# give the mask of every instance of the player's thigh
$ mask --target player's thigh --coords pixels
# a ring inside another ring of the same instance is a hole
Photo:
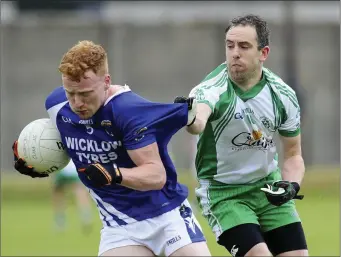
[[[261,231],[260,226],[256,224],[249,223],[247,224],[242,224],[229,229],[225,231],[220,235],[218,239],[218,243],[223,246],[229,251],[232,256],[272,256],[266,244]]]
[[[197,243],[193,243],[184,246],[172,253],[170,256],[211,256],[211,254],[208,247],[206,242],[195,242]]]
[[[153,252],[149,249],[148,249],[146,245],[141,242],[131,234],[132,230],[136,229],[137,224],[128,224],[124,226],[113,226],[115,227],[108,226],[104,226],[101,231],[101,238],[100,242],[98,255],[101,256],[123,256],[121,255],[128,256],[130,255],[135,256],[154,256]],[[146,230],[142,223],[142,230]],[[138,230],[135,234],[139,234]]]
[[[271,230],[264,233],[264,239],[272,253],[277,256],[308,256],[308,253],[306,240],[301,222],[297,222],[289,224]]]
[[[249,186],[241,186],[237,187],[233,186],[226,186],[218,187],[210,185],[206,185],[201,182],[200,187],[196,189],[196,195],[203,214],[217,239],[224,232],[239,225],[246,224],[254,224],[259,225],[257,216],[252,205],[252,200],[249,193],[252,192],[253,188]]]
[[[260,243],[254,246],[245,254],[245,256],[268,256],[272,256],[272,255],[266,244],[267,243]],[[239,256],[244,256],[244,255],[241,255]],[[239,255],[234,255],[237,256]]]
[[[260,192],[258,198],[260,199],[259,203],[260,207],[256,210],[259,217],[259,223],[262,227],[262,231],[265,232],[293,223],[298,222],[302,222],[296,209],[294,201],[292,200],[280,206],[275,206],[269,203],[264,193]]]
[[[125,246],[112,249],[106,251],[102,254],[99,256],[155,256],[152,251],[147,248],[148,247],[137,245],[133,245],[131,246]]]
[[[278,256],[294,256],[292,257],[297,256],[309,256],[308,250],[294,250],[296,251],[291,251],[287,252],[277,255]]]

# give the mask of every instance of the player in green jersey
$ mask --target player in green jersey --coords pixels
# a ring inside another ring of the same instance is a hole
[[[262,65],[270,53],[269,40],[269,31],[266,21],[255,15],[249,15],[233,19],[225,32],[226,62],[220,65],[214,70],[197,86],[190,92],[190,98],[178,97],[175,102],[187,102],[191,104],[196,101],[196,117],[194,123],[187,126],[187,132],[198,136],[197,153],[195,162],[199,183],[196,193],[201,209],[217,239],[218,243],[224,246],[234,256],[307,256],[308,252],[304,232],[293,199],[302,199],[302,196],[297,195],[305,172],[305,167],[301,152],[300,119],[300,109],[295,92],[276,75]],[[284,160],[282,171],[278,166],[277,152],[274,137],[278,131],[283,146]]]
[[[90,232],[93,223],[92,218],[91,207],[89,195],[86,189],[81,182],[78,176],[76,168],[71,160],[68,165],[60,171],[55,173],[52,179],[53,179],[52,199],[53,201],[54,217],[56,229],[60,232],[65,230],[66,212],[65,214],[66,201],[67,199],[66,194],[68,190],[71,190],[75,197],[76,202],[79,212],[80,216],[80,220],[82,227],[83,232],[86,233]]]

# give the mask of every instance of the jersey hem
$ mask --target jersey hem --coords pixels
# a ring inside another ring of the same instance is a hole
[[[152,210],[151,212],[144,214],[143,214],[136,216],[129,216],[128,220],[129,219],[131,218],[135,220],[134,222],[130,222],[126,224],[126,225],[135,223],[141,221],[157,217],[173,210],[181,205],[187,198],[186,196],[180,196],[179,198],[173,199],[171,200],[171,204],[168,205],[157,210]],[[126,226],[124,225],[108,226],[106,225],[108,227],[113,227]],[[121,220],[125,222],[125,220],[123,219]]]

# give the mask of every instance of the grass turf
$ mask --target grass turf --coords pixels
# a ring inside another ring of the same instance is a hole
[[[46,179],[31,179],[16,175],[12,176],[2,175],[1,184],[1,256],[97,256],[101,225],[96,209],[93,205],[94,226],[92,231],[86,235],[82,232],[75,203],[70,199],[67,211],[67,228],[65,232],[58,232],[54,230],[53,216],[50,195],[50,181]],[[339,245],[340,239],[339,230],[340,226],[339,207],[340,193],[339,189],[340,179],[339,170],[335,169],[330,171],[320,168],[307,171],[301,193],[306,197],[301,201],[296,201],[297,208],[303,222],[309,249],[310,256],[340,256],[340,249]],[[197,213],[196,215],[204,230],[211,252],[213,256],[226,256],[230,254],[215,242],[215,238],[201,214]],[[194,189],[196,182],[189,174],[180,176],[180,180],[190,186],[190,199],[194,200]]]

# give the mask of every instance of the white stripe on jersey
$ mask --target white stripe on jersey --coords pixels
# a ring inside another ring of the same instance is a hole
[[[97,195],[90,189],[89,188],[89,192],[94,201],[95,201],[99,211],[100,217],[102,221],[104,227],[108,226],[108,222],[110,227],[114,227],[119,226],[118,224],[108,212],[99,205],[97,204],[98,198],[97,201],[94,195]]]
[[[47,111],[52,122],[55,126],[56,127],[57,127],[56,122],[56,118],[58,113],[63,106],[69,102],[67,101],[65,101],[52,107],[47,110]]]
[[[111,220],[112,218],[112,216],[110,214],[117,216],[118,218],[126,223],[133,223],[138,221],[131,217],[130,217],[123,213],[119,211],[110,204],[106,202],[104,202],[91,188],[89,191],[91,195],[95,200],[97,203],[97,201],[101,203],[105,208],[106,209],[105,213],[109,216],[105,219],[107,220]],[[100,206],[99,207],[100,209]]]
[[[128,85],[125,84],[122,88],[113,95],[109,97],[107,97],[109,98],[105,101],[104,106],[107,105],[108,102],[115,97],[125,92],[127,92],[131,91]]]

